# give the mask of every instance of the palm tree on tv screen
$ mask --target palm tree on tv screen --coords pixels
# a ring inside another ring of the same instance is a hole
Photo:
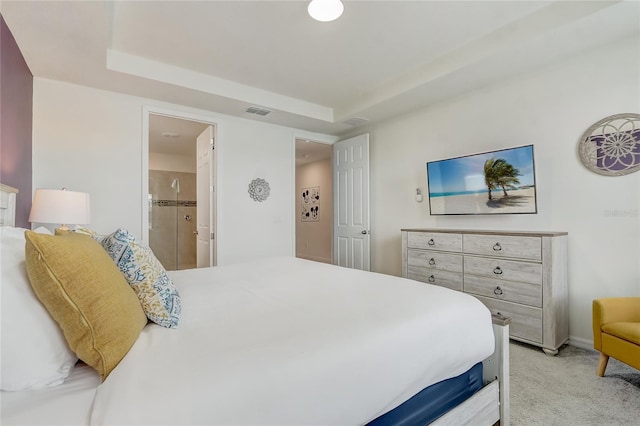
[[[521,176],[521,172],[516,168],[505,160],[500,158],[492,158],[485,161],[484,170],[485,184],[487,185],[488,193],[488,199],[492,201],[492,191],[499,187],[502,188],[504,196],[508,196],[506,189],[515,189],[520,182],[517,176]]]

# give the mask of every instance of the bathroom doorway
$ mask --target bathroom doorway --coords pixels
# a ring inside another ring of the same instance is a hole
[[[203,135],[210,135],[211,144],[215,137],[215,125],[191,120],[150,113],[149,118],[148,196],[148,242],[155,255],[167,270],[174,270],[195,268],[199,266],[213,266],[215,257],[206,253],[207,262],[198,259],[198,251],[202,251],[201,242],[198,233],[206,227],[207,233],[206,240],[213,239],[215,226],[215,209],[211,208],[215,200],[213,192],[215,177],[213,170],[216,162],[210,160],[213,156],[213,144],[205,150],[198,148],[197,141]],[[216,244],[206,244],[205,248],[213,253]],[[198,187],[203,185],[202,173],[207,175],[205,180],[206,190]],[[203,157],[205,157],[207,170],[203,171]]]

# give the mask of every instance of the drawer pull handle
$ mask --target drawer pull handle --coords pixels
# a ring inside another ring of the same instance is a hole
[[[503,293],[503,291],[498,285],[495,290],[494,288],[494,294],[497,295],[502,295]]]
[[[495,269],[494,267],[493,273],[496,275],[502,275],[503,273],[502,269],[498,266]]]
[[[498,242],[493,246],[493,250],[496,251],[501,251],[502,249],[502,248],[499,242]]]
[[[435,245],[435,242],[432,237],[429,241],[428,239],[428,245],[433,246]]]
[[[432,283],[435,282],[435,279],[434,275],[430,275],[428,278],[428,282]]]
[[[428,262],[431,266],[435,265],[436,262],[435,262],[434,258],[430,258],[429,262]]]

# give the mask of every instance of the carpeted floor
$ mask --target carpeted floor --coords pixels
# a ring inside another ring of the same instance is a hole
[[[610,357],[605,377],[600,378],[595,375],[599,353],[567,345],[562,347],[558,355],[554,357],[546,356],[541,349],[511,341],[510,348],[511,424],[515,426],[541,425],[584,426],[623,426],[631,425],[640,426],[640,371],[632,368]]]

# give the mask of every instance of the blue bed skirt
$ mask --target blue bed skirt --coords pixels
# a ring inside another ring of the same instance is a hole
[[[483,376],[482,362],[480,362],[464,373],[456,377],[439,382],[426,388],[399,406],[368,423],[369,426],[423,426],[433,421],[451,409],[462,403],[476,392],[482,388]]]

